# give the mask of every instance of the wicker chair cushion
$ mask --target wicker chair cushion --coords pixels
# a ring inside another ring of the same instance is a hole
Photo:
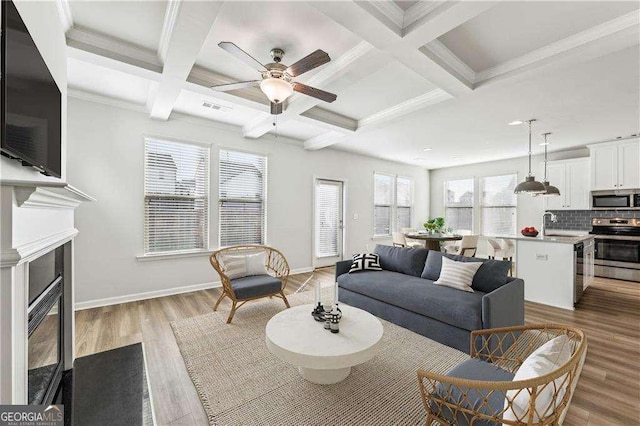
[[[529,355],[522,363],[515,375],[514,380],[527,380],[548,374],[564,366],[570,360],[573,350],[572,342],[567,335],[561,335],[547,342]],[[559,404],[567,389],[567,375],[563,375],[548,385],[538,387],[533,418],[534,423],[551,414]],[[529,414],[529,410],[531,395],[527,389],[519,392],[512,390],[507,392],[507,396],[513,400],[513,408],[506,411],[504,415],[504,419],[526,421]],[[508,408],[506,402],[504,408]]]
[[[280,279],[267,275],[257,275],[231,280],[231,285],[237,298],[241,300],[268,295],[279,292],[282,288],[282,283]]]
[[[466,419],[464,413],[458,411],[456,420],[448,407],[439,405],[436,400],[445,400],[459,407],[466,408],[491,416],[495,416],[503,410],[504,404],[504,395],[498,391],[490,394],[485,404],[484,399],[490,391],[477,390],[464,387],[451,386],[439,383],[430,404],[435,414],[447,420],[451,423],[460,425],[471,424],[475,426],[492,426],[498,423],[484,420],[471,421],[471,416]],[[450,371],[447,376],[472,380],[495,381],[512,381],[514,374],[488,363],[475,358],[471,358],[463,362]]]

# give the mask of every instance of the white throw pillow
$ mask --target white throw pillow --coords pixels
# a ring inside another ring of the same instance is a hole
[[[264,275],[268,274],[265,264],[266,264],[266,254],[264,251],[259,253],[248,255],[246,257],[246,276],[260,275]]]
[[[526,358],[514,376],[513,381],[525,380],[542,376],[552,372],[566,364],[571,357],[573,346],[570,339],[564,334],[549,341],[534,351]],[[544,387],[539,385],[535,402],[534,423],[540,421],[539,416],[547,416],[555,409],[562,399],[566,391],[568,381],[566,374],[554,380],[555,384],[551,383]],[[512,408],[504,412],[503,419],[508,420],[514,420],[527,421],[531,396],[529,390],[523,389],[518,395],[516,390],[506,391],[507,399],[513,399]],[[505,398],[505,409],[508,409],[508,400]]]
[[[226,276],[230,279],[234,279],[241,278],[247,276],[247,264],[245,256],[236,256],[224,255],[220,257],[220,263],[223,271]]]
[[[443,256],[442,259],[442,265],[439,279],[433,283],[437,285],[441,285],[469,292],[474,292],[471,287],[474,276],[482,264],[482,262],[461,262],[453,260]]]

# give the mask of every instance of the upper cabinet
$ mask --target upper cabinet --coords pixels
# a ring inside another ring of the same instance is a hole
[[[550,161],[547,166],[547,176],[550,184],[557,187],[560,192],[560,196],[552,197],[544,197],[545,210],[589,210],[589,158],[579,158],[575,159],[556,161]]]
[[[616,142],[611,142],[594,145],[589,145],[591,162],[591,190],[605,190],[636,189],[640,188],[640,140],[636,139]]]

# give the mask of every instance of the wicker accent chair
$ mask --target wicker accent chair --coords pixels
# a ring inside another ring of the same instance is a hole
[[[291,307],[284,293],[290,271],[287,260],[281,252],[274,248],[262,245],[238,245],[224,248],[213,252],[210,257],[210,262],[220,277],[223,291],[212,310],[216,311],[220,303],[226,296],[232,300],[232,307],[226,323],[231,323],[236,311],[248,301],[266,297],[278,297],[283,300],[287,308]],[[231,279],[226,275],[222,260],[226,256],[243,256],[265,252],[265,266],[270,275],[248,277],[236,279]],[[250,284],[252,287],[248,293],[246,284]],[[280,281],[280,285],[274,285],[275,280]],[[251,279],[252,283],[246,283],[247,279]],[[261,278],[265,285],[260,283]]]
[[[427,412],[426,425],[438,424],[447,425],[555,425],[562,424],[586,356],[586,338],[581,330],[567,326],[555,324],[535,324],[529,325],[471,331],[471,358],[445,375],[418,369],[418,379],[424,405]],[[552,339],[565,334],[570,342],[571,356],[568,362],[550,373],[542,376],[525,380],[512,381],[513,376],[526,358],[535,350]],[[514,409],[514,400],[519,396],[524,397],[527,406]],[[540,399],[536,407],[536,400],[540,395]]]

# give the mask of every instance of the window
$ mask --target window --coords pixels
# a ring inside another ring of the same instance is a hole
[[[514,191],[517,181],[517,174],[510,174],[508,175],[486,177],[480,179],[481,202],[481,227],[483,235],[501,235],[510,236],[516,234],[516,211],[517,197]]]
[[[265,238],[265,231],[266,173],[267,161],[266,157],[249,153],[221,150],[219,160],[220,175],[219,184],[219,197],[220,247],[241,244],[264,244]]]
[[[398,232],[404,228],[410,228],[412,220],[412,209],[413,187],[413,180],[405,177],[397,177],[396,182],[396,203],[397,207],[396,212],[396,221],[395,228]]]
[[[411,227],[412,217],[413,193],[413,181],[411,178],[380,174],[376,173],[374,176],[374,236],[383,236],[390,235],[392,230],[398,230]]]
[[[374,174],[374,235],[390,235],[392,226],[391,221],[392,217],[393,191],[393,177],[388,175]]]
[[[181,252],[208,248],[208,240],[209,148],[189,143],[173,142],[150,138],[145,138],[145,188],[144,211],[144,250],[146,254],[154,253]]]
[[[474,194],[474,178],[445,181],[445,222],[446,226],[452,228],[453,232],[464,234],[469,234],[473,233],[473,216]]]

